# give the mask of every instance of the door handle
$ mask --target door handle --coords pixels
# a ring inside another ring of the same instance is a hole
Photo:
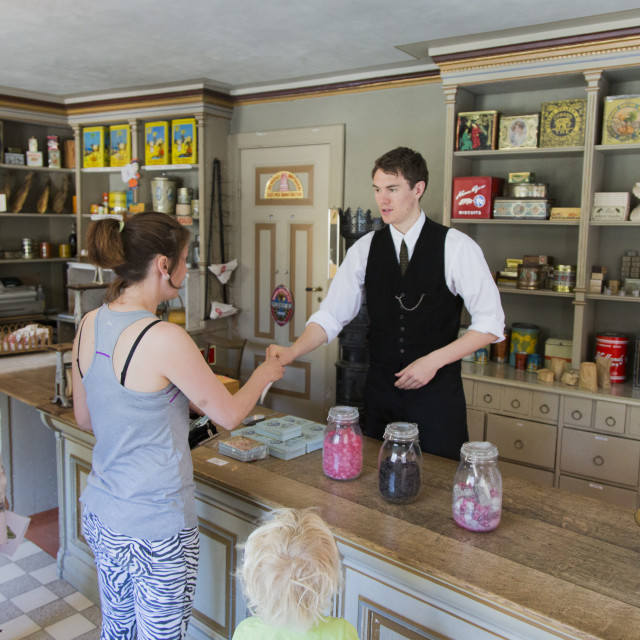
[[[307,292],[323,291],[322,287],[306,287],[305,290]]]

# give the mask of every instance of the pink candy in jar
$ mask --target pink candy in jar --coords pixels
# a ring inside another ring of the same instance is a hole
[[[454,480],[452,504],[452,512],[455,522],[460,526],[471,531],[486,532],[494,529],[500,524],[502,507],[502,479],[497,464],[498,451],[496,446],[488,442],[467,442],[461,448],[460,461]]]
[[[357,478],[361,474],[363,463],[363,438],[359,423],[359,414],[357,408],[346,406],[337,406],[330,409],[324,435],[323,452],[323,471],[330,478],[340,480],[349,480]]]

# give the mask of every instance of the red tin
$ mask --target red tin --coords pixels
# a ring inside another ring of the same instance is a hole
[[[453,177],[452,210],[452,219],[488,219],[492,217],[494,197],[501,195],[504,179],[493,177],[474,177]]]
[[[626,378],[627,349],[629,340],[628,336],[614,333],[602,333],[596,335],[596,357],[605,357],[610,358],[611,363],[610,372],[610,379],[612,383],[623,383]]]

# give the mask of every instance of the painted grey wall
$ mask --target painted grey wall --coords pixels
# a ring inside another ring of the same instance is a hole
[[[437,81],[415,86],[367,91],[332,96],[239,106],[235,108],[231,124],[231,134],[268,130],[338,124],[344,124],[346,132],[344,207],[371,208],[373,215],[379,215],[373,195],[370,173],[376,157],[397,146],[408,146],[422,153],[427,161],[430,177],[428,189],[422,200],[422,206],[431,218],[438,221],[442,220],[442,181],[444,162],[445,103],[441,84]]]

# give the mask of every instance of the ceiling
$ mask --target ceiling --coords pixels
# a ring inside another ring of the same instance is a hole
[[[366,77],[433,68],[429,53],[439,49],[479,48],[480,42],[509,43],[540,39],[541,32],[562,36],[640,25],[639,0],[603,0],[512,2],[501,0],[394,0],[303,0],[299,2],[272,0],[60,0],[44,2],[1,0],[0,38],[3,63],[0,67],[0,91],[15,93],[42,93],[62,99],[99,92],[200,81],[232,94],[270,89],[285,85],[311,83],[329,78]]]

